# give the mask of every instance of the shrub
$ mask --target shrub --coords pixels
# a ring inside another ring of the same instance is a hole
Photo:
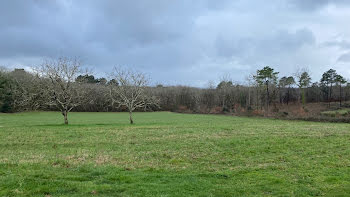
[[[210,113],[213,114],[219,114],[223,112],[223,108],[218,106],[216,107],[215,107],[212,109],[211,109]]]

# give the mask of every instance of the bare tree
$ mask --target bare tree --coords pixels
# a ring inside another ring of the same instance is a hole
[[[231,106],[229,106],[233,103],[230,103],[230,98],[231,98],[230,94],[233,86],[234,86],[230,76],[227,74],[223,76],[222,76],[219,83],[216,88],[219,94],[219,95],[221,102],[222,110],[225,111],[230,111]]]
[[[115,83],[110,83],[110,97],[112,101],[112,106],[117,106],[115,107],[119,108],[123,106],[126,107],[129,113],[130,124],[134,123],[132,114],[134,110],[141,109],[145,110],[149,107],[154,106],[158,106],[158,100],[153,96],[148,94],[146,90],[147,90],[148,83],[149,81],[145,74],[131,70],[126,70],[115,67],[113,72],[111,73],[112,81]]]
[[[304,106],[306,102],[305,92],[305,88],[309,87],[311,83],[311,78],[309,73],[310,73],[308,69],[306,68],[297,68],[297,70],[294,74],[294,75],[296,78],[296,83],[299,88],[299,94],[300,96],[298,98],[301,102]]]
[[[246,82],[247,80],[248,96],[248,105],[247,103],[248,108],[251,108],[251,88],[256,85],[256,83],[254,79],[254,74],[249,74],[249,75],[245,77]]]
[[[38,67],[33,69],[37,72],[37,76],[41,79],[43,88],[43,94],[46,94],[49,99],[48,104],[56,106],[62,113],[64,117],[64,123],[68,125],[68,114],[72,109],[80,104],[84,98],[84,96],[79,87],[79,83],[74,83],[77,76],[82,74],[81,62],[77,58],[72,59],[64,57],[59,58],[51,60],[45,60],[43,64]]]

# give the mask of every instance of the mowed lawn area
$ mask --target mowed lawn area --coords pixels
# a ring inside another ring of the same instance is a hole
[[[322,123],[213,115],[196,115],[165,112],[143,113],[134,113],[135,125],[128,124],[128,113],[69,113],[70,126],[63,125],[63,116],[57,112],[30,112],[32,113],[0,114],[0,196],[338,196],[350,196],[350,124]]]

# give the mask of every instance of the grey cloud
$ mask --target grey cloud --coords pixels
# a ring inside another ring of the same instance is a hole
[[[323,33],[313,29],[312,25],[315,21],[315,17],[319,21],[328,20],[310,12],[301,13],[288,7],[291,4],[305,11],[312,10],[334,3],[345,6],[346,1],[336,0],[332,1],[328,0],[310,1],[292,0],[282,1],[274,0],[267,2],[255,0],[234,1],[226,0],[221,1],[203,0],[179,0],[175,1],[157,0],[103,0],[99,1],[91,0],[58,0],[46,1],[30,0],[26,1],[18,0],[0,2],[0,64],[7,63],[12,59],[15,64],[21,63],[25,66],[46,57],[56,57],[62,55],[80,57],[84,63],[95,68],[100,73],[108,72],[112,66],[118,65],[134,67],[150,74],[154,81],[168,83],[204,84],[210,80],[214,81],[222,75],[231,72],[233,78],[238,81],[244,79],[243,72],[252,72],[261,65],[268,64],[280,71],[287,70],[289,73],[291,65],[309,65],[314,68],[322,63],[330,64],[328,51],[324,52],[317,48],[318,43],[317,36]],[[349,42],[328,42],[327,46],[338,46],[343,49],[347,49]]]
[[[346,0],[290,0],[289,2],[294,6],[303,10],[314,10],[322,8],[328,5],[338,5],[342,6],[346,5],[350,5],[350,1]]]
[[[338,58],[339,63],[340,62],[344,62],[349,63],[350,61],[350,52],[343,54]]]
[[[305,45],[311,45],[315,44],[315,36],[310,30],[306,29],[300,29],[294,32],[289,32],[284,30],[275,32],[267,36],[262,38],[258,37],[240,38],[233,40],[230,39],[226,40],[222,37],[218,37],[216,44],[218,56],[229,57],[235,57],[245,64],[257,64],[267,57],[268,58],[275,56],[279,56],[283,53],[292,53],[296,51]]]
[[[291,0],[291,3],[295,6],[302,9],[309,10],[316,9],[324,6],[330,3],[330,0]]]
[[[342,49],[350,49],[350,42],[345,40],[340,40],[342,41],[328,41],[323,44],[324,46],[331,47],[336,47]]]

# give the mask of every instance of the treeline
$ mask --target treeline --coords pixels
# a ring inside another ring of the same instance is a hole
[[[142,73],[132,72],[114,72],[115,75],[104,78],[97,78],[90,74],[77,71],[80,66],[75,61],[61,59],[50,63],[44,63],[40,68],[30,72],[20,69],[9,71],[2,69],[0,73],[0,112],[15,112],[37,110],[59,110],[64,114],[70,111],[93,112],[128,111],[155,111],[159,110],[204,113],[217,113],[256,110],[267,112],[278,110],[279,106],[298,104],[304,105],[311,102],[338,102],[340,106],[350,99],[350,86],[344,78],[332,69],[325,72],[317,82],[313,82],[307,70],[301,70],[290,76],[278,77],[279,73],[270,67],[265,67],[248,77],[245,84],[238,84],[228,79],[224,79],[217,85],[205,88],[198,88],[182,86],[149,86],[145,77]],[[132,98],[136,93],[140,97]]]

